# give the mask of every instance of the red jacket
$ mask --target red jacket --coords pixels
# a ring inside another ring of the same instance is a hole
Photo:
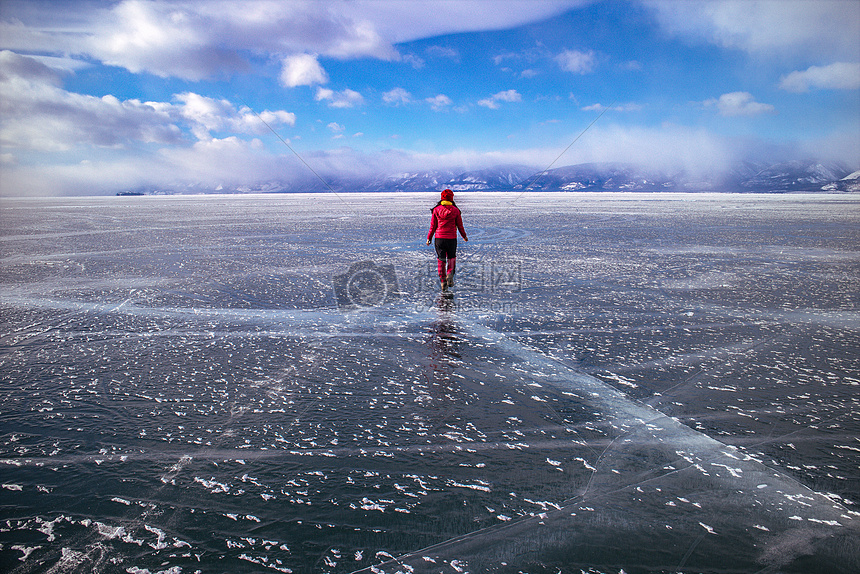
[[[438,238],[457,239],[457,229],[465,240],[466,236],[462,221],[461,213],[458,207],[454,205],[437,205],[432,211],[431,226],[427,238],[429,242],[434,235]]]

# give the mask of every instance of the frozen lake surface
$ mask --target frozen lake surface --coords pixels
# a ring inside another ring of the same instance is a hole
[[[5,199],[0,205],[0,568],[4,572],[220,573],[225,572],[566,572],[857,572],[860,559],[860,195],[457,194],[470,241],[459,245],[457,283],[450,299],[438,294],[433,251],[424,244],[435,193],[316,195]]]

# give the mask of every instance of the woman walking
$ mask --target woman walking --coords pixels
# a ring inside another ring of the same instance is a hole
[[[429,245],[435,233],[435,248],[437,256],[437,267],[442,290],[447,291],[448,287],[453,286],[453,279],[456,267],[457,230],[465,241],[469,241],[464,229],[460,210],[453,201],[453,190],[445,189],[441,194],[441,199],[432,209],[431,226],[427,238],[427,245]]]

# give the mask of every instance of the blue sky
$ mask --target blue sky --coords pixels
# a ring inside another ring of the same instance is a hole
[[[739,159],[786,159],[814,157],[860,167],[860,4],[857,0],[695,1],[480,0],[226,1],[215,0],[94,2],[0,0],[0,192],[4,195],[102,194],[140,187],[166,187],[189,183],[231,186],[306,176],[298,160],[259,119],[258,113],[322,176],[402,172],[441,168],[476,169],[504,163],[546,168],[595,117],[607,111],[554,166],[597,161],[622,161],[690,171],[719,170]]]

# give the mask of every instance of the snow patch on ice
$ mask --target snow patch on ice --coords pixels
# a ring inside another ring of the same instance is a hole
[[[12,549],[21,551],[23,555],[17,559],[23,562],[27,560],[32,552],[41,548],[41,546],[37,546],[29,547],[22,545],[15,545],[10,547]]]

